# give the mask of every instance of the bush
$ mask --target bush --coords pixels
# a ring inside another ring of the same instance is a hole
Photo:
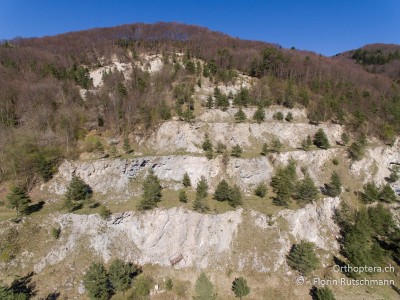
[[[391,203],[392,203],[396,201],[396,195],[394,191],[388,183],[387,185],[383,186],[379,194],[379,200],[384,202]]]
[[[133,152],[133,149],[131,147],[130,142],[128,137],[125,137],[124,140],[123,144],[123,148],[126,154],[129,154]]]
[[[61,232],[61,228],[59,227],[53,227],[51,231],[51,235],[52,235],[54,239],[59,239]]]
[[[137,277],[134,282],[133,285],[131,294],[128,297],[128,299],[136,300],[137,299],[148,299],[149,294],[150,296],[150,291],[153,284],[153,278],[150,277],[142,274]]]
[[[330,146],[328,139],[323,129],[321,127],[316,133],[314,136],[314,145],[315,145],[320,148],[324,149],[328,149]]]
[[[286,117],[285,120],[288,122],[292,122],[293,118],[293,114],[290,112],[289,112]]]
[[[335,300],[334,294],[332,292],[327,286],[316,288],[315,285],[312,289],[310,294],[312,295],[313,300]]]
[[[225,152],[226,148],[226,147],[223,143],[219,142],[217,143],[216,152],[220,154]]]
[[[258,184],[255,190],[254,194],[259,197],[261,198],[265,197],[265,196],[267,192],[267,186],[263,183],[262,182]]]
[[[302,241],[300,242],[302,243],[293,245],[287,257],[287,262],[290,267],[300,272],[305,275],[309,274],[309,273],[317,268],[319,264],[319,261],[314,251],[314,243]]]
[[[99,214],[102,219],[106,220],[110,217],[111,213],[111,212],[105,205],[101,205],[100,207],[100,211]]]
[[[362,135],[356,140],[358,141],[353,142],[348,149],[348,153],[350,158],[353,160],[357,161],[362,159],[365,153],[365,151],[367,143],[366,139],[364,135]]]
[[[264,156],[267,155],[268,151],[269,153],[268,145],[269,144],[265,143],[262,145],[262,149],[260,153],[260,154]]]
[[[343,145],[347,145],[349,141],[349,135],[347,133],[343,132],[341,135],[341,140],[343,144]]]
[[[188,198],[185,190],[181,189],[179,192],[179,201],[185,203],[189,202],[188,201]]]
[[[206,152],[208,151],[212,151],[213,150],[213,146],[211,142],[207,133],[205,135],[205,139],[202,145],[202,149]]]
[[[273,151],[279,153],[281,150],[283,146],[283,145],[278,138],[274,138],[272,141],[271,146]]]
[[[168,277],[165,282],[165,288],[167,291],[171,291],[172,290],[174,285],[173,286],[173,282],[172,279]]]
[[[243,151],[241,147],[238,144],[236,145],[232,148],[231,155],[232,156],[237,157],[241,157]]]
[[[388,182],[393,183],[397,181],[398,179],[399,181],[400,175],[399,177],[400,166],[396,165],[390,169],[391,172],[388,178],[387,179]]]
[[[242,298],[250,293],[250,289],[247,284],[247,281],[242,277],[238,277],[240,278],[235,278],[235,279],[232,284],[232,290],[237,298],[243,299]]]
[[[307,138],[302,140],[301,145],[301,149],[303,149],[305,151],[309,150],[313,143],[310,135],[308,135]]]
[[[212,300],[216,299],[216,295],[214,291],[214,287],[210,280],[205,274],[206,273],[201,273],[197,279],[195,287],[195,296],[192,298],[195,300]]]
[[[88,294],[91,299],[100,300],[106,300],[110,298],[112,293],[112,288],[109,280],[107,274],[106,270],[103,264],[94,262],[90,266],[85,275],[83,279],[84,284]]]
[[[333,158],[335,159],[332,159],[332,163],[335,165],[339,165],[339,160],[337,158]]]

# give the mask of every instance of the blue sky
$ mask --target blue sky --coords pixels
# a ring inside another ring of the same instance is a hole
[[[287,48],[293,46],[298,49],[311,50],[328,56],[347,50],[357,48],[365,44],[379,42],[400,44],[400,0],[277,0],[273,1],[265,0],[230,1],[226,0],[203,1],[181,0],[171,1],[149,0],[145,1],[109,0],[0,0],[0,39],[9,39],[15,37],[27,37],[51,35],[71,31],[139,22],[151,23],[161,21],[173,21],[204,26],[239,38],[260,40],[279,44]]]

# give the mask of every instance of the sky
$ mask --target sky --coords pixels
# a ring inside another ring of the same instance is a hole
[[[152,23],[162,21],[172,21],[202,26],[240,38],[265,41],[278,44],[286,48],[294,47],[303,50],[309,50],[329,56],[375,42],[400,44],[400,0],[249,0],[245,1],[227,0],[196,0],[178,0],[174,1],[162,0],[108,0],[0,0],[0,40],[18,37],[38,37],[98,27],[106,27],[137,22]]]

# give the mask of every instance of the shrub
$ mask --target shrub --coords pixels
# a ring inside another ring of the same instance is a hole
[[[226,147],[223,143],[219,142],[217,143],[216,152],[220,154],[221,154],[222,152],[223,154],[226,149]]]
[[[310,294],[312,295],[313,299],[314,300],[335,300],[334,294],[332,292],[327,286],[322,286],[324,287],[316,288],[315,285],[312,289]]]
[[[391,172],[388,178],[387,179],[388,182],[393,183],[397,181],[398,179],[399,181],[400,175],[399,177],[400,166],[396,165],[390,169]]]
[[[243,299],[242,298],[250,293],[250,289],[247,284],[247,281],[242,277],[238,277],[240,278],[235,278],[235,279],[232,284],[232,290],[237,298]]]
[[[293,245],[287,257],[287,262],[290,267],[300,272],[305,275],[309,274],[312,271],[316,269],[319,264],[319,261],[314,251],[314,243],[302,241],[300,242],[302,243]]]
[[[51,235],[52,235],[54,239],[59,239],[61,232],[61,228],[59,227],[53,227],[51,231]]]
[[[302,140],[301,145],[301,149],[303,149],[305,151],[309,150],[313,143],[310,135],[308,135],[307,138]]]
[[[343,132],[341,135],[341,140],[343,144],[343,145],[347,145],[349,141],[349,135],[347,133]]]
[[[392,203],[396,201],[396,195],[394,191],[388,183],[387,185],[383,186],[379,194],[379,200],[384,202],[391,203]]]
[[[267,186],[263,183],[262,182],[258,184],[255,190],[254,194],[259,197],[261,198],[265,197],[265,196],[267,192]]]
[[[339,160],[337,158],[333,158],[335,159],[332,159],[332,163],[335,165],[339,165]]]
[[[279,153],[281,150],[283,146],[283,145],[278,138],[274,138],[272,141],[271,146],[273,151]]]
[[[129,154],[133,152],[133,149],[131,147],[130,142],[128,137],[125,137],[124,140],[123,144],[123,148],[126,154]]]
[[[111,212],[105,205],[101,205],[100,208],[99,214],[102,219],[106,220],[110,217],[111,213]]]
[[[213,146],[211,142],[207,133],[205,135],[205,139],[202,145],[202,149],[206,152],[208,151],[212,151],[213,150]]]
[[[265,143],[262,145],[262,149],[260,153],[260,154],[264,156],[267,155],[268,151],[269,153],[268,145],[269,144]]]
[[[328,149],[330,146],[328,139],[323,129],[321,128],[315,133],[314,138],[314,145],[315,145],[320,148],[324,149]]]
[[[168,277],[165,282],[165,288],[167,291],[171,291],[172,290],[174,285],[173,286],[173,282],[171,278],[169,277]]]
[[[148,299],[149,294],[150,296],[150,291],[153,284],[153,278],[150,277],[142,274],[137,277],[136,278],[134,282],[132,287],[132,291],[128,298],[129,299]]]

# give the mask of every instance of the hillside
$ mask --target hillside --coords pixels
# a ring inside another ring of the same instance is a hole
[[[200,27],[174,23],[128,25],[68,33],[59,36],[5,41],[0,47],[0,298],[21,293],[32,299],[88,299],[92,292],[86,277],[94,261],[109,269],[107,280],[111,282],[113,265],[117,257],[137,270],[119,277],[130,276],[126,292],[119,291],[115,282],[106,296],[91,299],[191,299],[198,292],[196,281],[202,271],[209,276],[218,299],[235,299],[231,282],[238,277],[246,278],[251,293],[245,299],[311,299],[321,287],[313,278],[390,280],[384,285],[327,285],[337,299],[396,299],[399,293],[400,229],[399,199],[400,185],[400,93],[395,69],[397,45],[373,45],[361,49],[392,57],[379,68],[353,58],[356,49],[331,58],[261,42],[241,40]],[[369,272],[358,274],[335,271],[335,266],[344,264],[355,266],[394,266],[389,273]],[[302,244],[312,248],[306,259],[319,261],[307,272],[289,257]],[[94,281],[100,287],[101,276]]]

